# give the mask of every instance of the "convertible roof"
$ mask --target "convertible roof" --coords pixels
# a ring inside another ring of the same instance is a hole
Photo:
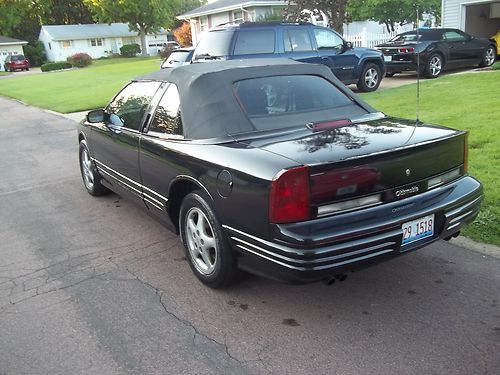
[[[219,61],[191,64],[171,69],[158,71],[139,77],[135,81],[149,80],[162,81],[176,84],[180,93],[181,113],[185,138],[193,139],[202,139],[226,137],[230,134],[252,131],[254,127],[243,111],[233,91],[234,82],[247,79],[286,75],[316,75],[330,81],[369,112],[376,112],[373,108],[362,101],[348,89],[336,78],[327,66],[298,62],[288,59],[248,59],[242,60]]]

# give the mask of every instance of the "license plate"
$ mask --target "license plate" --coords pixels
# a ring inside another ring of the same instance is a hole
[[[392,60],[392,56],[388,56],[384,55],[384,61],[387,62],[391,62]]]
[[[402,224],[403,238],[402,245],[406,245],[415,241],[425,238],[433,236],[434,232],[434,214],[411,221]]]

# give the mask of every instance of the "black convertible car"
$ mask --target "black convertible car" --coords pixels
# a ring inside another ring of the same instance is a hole
[[[84,185],[90,194],[99,195],[111,190],[133,199],[180,234],[191,268],[201,281],[212,287],[227,285],[232,281],[238,268],[286,282],[306,282],[332,278],[345,272],[412,251],[439,239],[454,236],[477,215],[483,195],[481,184],[467,173],[467,134],[462,131],[385,116],[361,100],[348,89],[324,66],[275,59],[218,62],[191,65],[156,72],[130,82],[111,101],[105,109],[91,111],[80,125],[78,133],[80,164]]]
[[[383,52],[386,66],[386,77],[405,71],[417,71],[417,58],[419,58],[420,72],[429,78],[437,78],[443,70],[478,65],[482,67],[490,66],[496,61],[496,47],[493,41],[483,38],[476,38],[457,29],[419,29],[419,31],[411,31],[400,34],[388,42],[375,47]]]

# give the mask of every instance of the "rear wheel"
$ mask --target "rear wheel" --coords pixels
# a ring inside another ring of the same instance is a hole
[[[495,47],[490,45],[486,50],[483,55],[481,63],[478,65],[481,67],[488,67],[492,65],[493,65],[496,60],[496,49]]]
[[[357,84],[358,89],[363,92],[370,92],[376,90],[380,84],[382,77],[381,70],[377,64],[371,63],[366,63],[363,67],[359,80]]]
[[[85,140],[81,140],[79,148],[79,156],[80,168],[84,185],[88,193],[94,196],[98,196],[103,195],[109,192],[109,190],[101,184],[101,178],[95,167],[94,163],[93,163]]]
[[[425,67],[425,69],[424,73],[427,78],[436,78],[440,75],[443,68],[443,60],[440,54],[432,54],[429,58]]]
[[[204,194],[200,191],[196,191],[187,195],[183,200],[180,211],[179,224],[181,237],[190,266],[192,270],[198,279],[209,287],[216,288],[227,286],[232,283],[236,275],[236,264],[234,255],[223,235],[221,226],[214,212]]]

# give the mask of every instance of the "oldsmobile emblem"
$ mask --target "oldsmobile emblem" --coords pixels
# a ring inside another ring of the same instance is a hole
[[[406,176],[410,176],[411,174],[411,170],[410,169],[406,169],[405,174],[406,172]]]

